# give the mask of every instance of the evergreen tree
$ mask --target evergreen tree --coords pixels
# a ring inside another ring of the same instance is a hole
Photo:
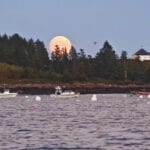
[[[127,52],[126,51],[122,51],[121,56],[121,61],[122,71],[120,72],[123,72],[123,78],[126,82],[127,78]]]
[[[62,59],[62,54],[60,49],[58,45],[57,46],[56,44],[55,49],[52,53],[51,55],[52,63],[53,67],[55,72],[60,73],[62,73],[62,63],[61,65]]]
[[[37,69],[41,69],[42,70],[47,68],[49,63],[49,60],[48,53],[44,45],[44,43],[39,40],[38,39],[35,43],[35,59],[36,57],[35,62],[36,60]]]
[[[96,58],[95,72],[97,77],[108,79],[113,79],[118,78],[117,75],[117,54],[116,56],[115,52],[112,47],[109,43],[110,42],[106,41],[105,42],[102,49],[97,53]]]
[[[74,46],[72,46],[70,51],[69,54],[69,59],[72,60],[77,60],[78,59],[78,55],[76,50]]]
[[[76,80],[79,75],[79,57],[75,48],[75,47],[72,46],[72,47],[69,54],[69,68],[72,79],[72,80]]]
[[[26,46],[27,45],[27,41],[21,37],[17,34],[14,34],[13,36],[9,38],[10,44],[10,50],[12,57],[10,61],[11,62],[14,64],[21,66],[28,66],[28,54]]]
[[[121,59],[122,61],[126,61],[127,59],[127,52],[126,51],[122,51],[121,55]]]

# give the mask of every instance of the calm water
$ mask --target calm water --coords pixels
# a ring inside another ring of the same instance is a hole
[[[61,149],[80,149],[80,148],[93,150],[97,148],[101,150],[150,150],[150,98],[140,98],[123,94],[99,94],[96,101],[91,100],[92,95],[82,95],[78,98],[65,100],[52,98],[48,95],[42,95],[40,102],[35,100],[35,96],[31,95],[26,96],[24,95],[20,95],[15,98],[9,99],[0,99],[0,150],[38,150]]]

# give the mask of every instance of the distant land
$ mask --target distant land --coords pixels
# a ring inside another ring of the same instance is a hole
[[[14,90],[19,91],[19,93],[39,93],[44,94],[54,92],[54,88],[57,84],[63,86],[68,89],[78,90],[81,93],[109,93],[114,92],[118,93],[125,92],[129,92],[133,90],[149,90],[150,78],[150,61],[141,61],[137,55],[134,60],[127,57],[127,51],[122,51],[121,56],[118,56],[110,43],[106,40],[95,56],[93,57],[89,55],[82,49],[78,52],[73,45],[68,53],[66,48],[62,48],[57,45],[52,47],[54,48],[50,57],[47,51],[43,42],[38,39],[37,40],[29,39],[28,40],[16,33],[11,36],[5,34],[0,36],[0,77],[1,89],[3,89],[5,83],[5,87]]]

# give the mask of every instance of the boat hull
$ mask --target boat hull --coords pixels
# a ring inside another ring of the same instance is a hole
[[[149,96],[150,94],[150,92],[137,92],[138,95]]]
[[[53,94],[51,95],[50,96],[50,97],[59,98],[74,98],[79,97],[80,94],[69,94],[71,95],[67,94],[66,95],[64,94],[57,95]]]
[[[0,98],[12,98],[17,96],[17,93],[0,93]]]

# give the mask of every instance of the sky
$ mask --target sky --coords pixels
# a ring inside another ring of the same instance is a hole
[[[142,48],[150,52],[150,16],[149,18],[150,10],[149,8],[150,4],[150,0],[0,0],[0,35],[6,34],[10,36],[16,33],[23,37],[27,39],[31,38],[35,40],[39,39],[44,42],[46,48],[48,49],[50,40],[54,37],[59,35],[68,37],[72,44],[78,51],[82,48],[87,55],[95,56],[106,40],[111,44],[113,48],[119,56],[123,50],[127,51],[129,57],[138,50]]]

